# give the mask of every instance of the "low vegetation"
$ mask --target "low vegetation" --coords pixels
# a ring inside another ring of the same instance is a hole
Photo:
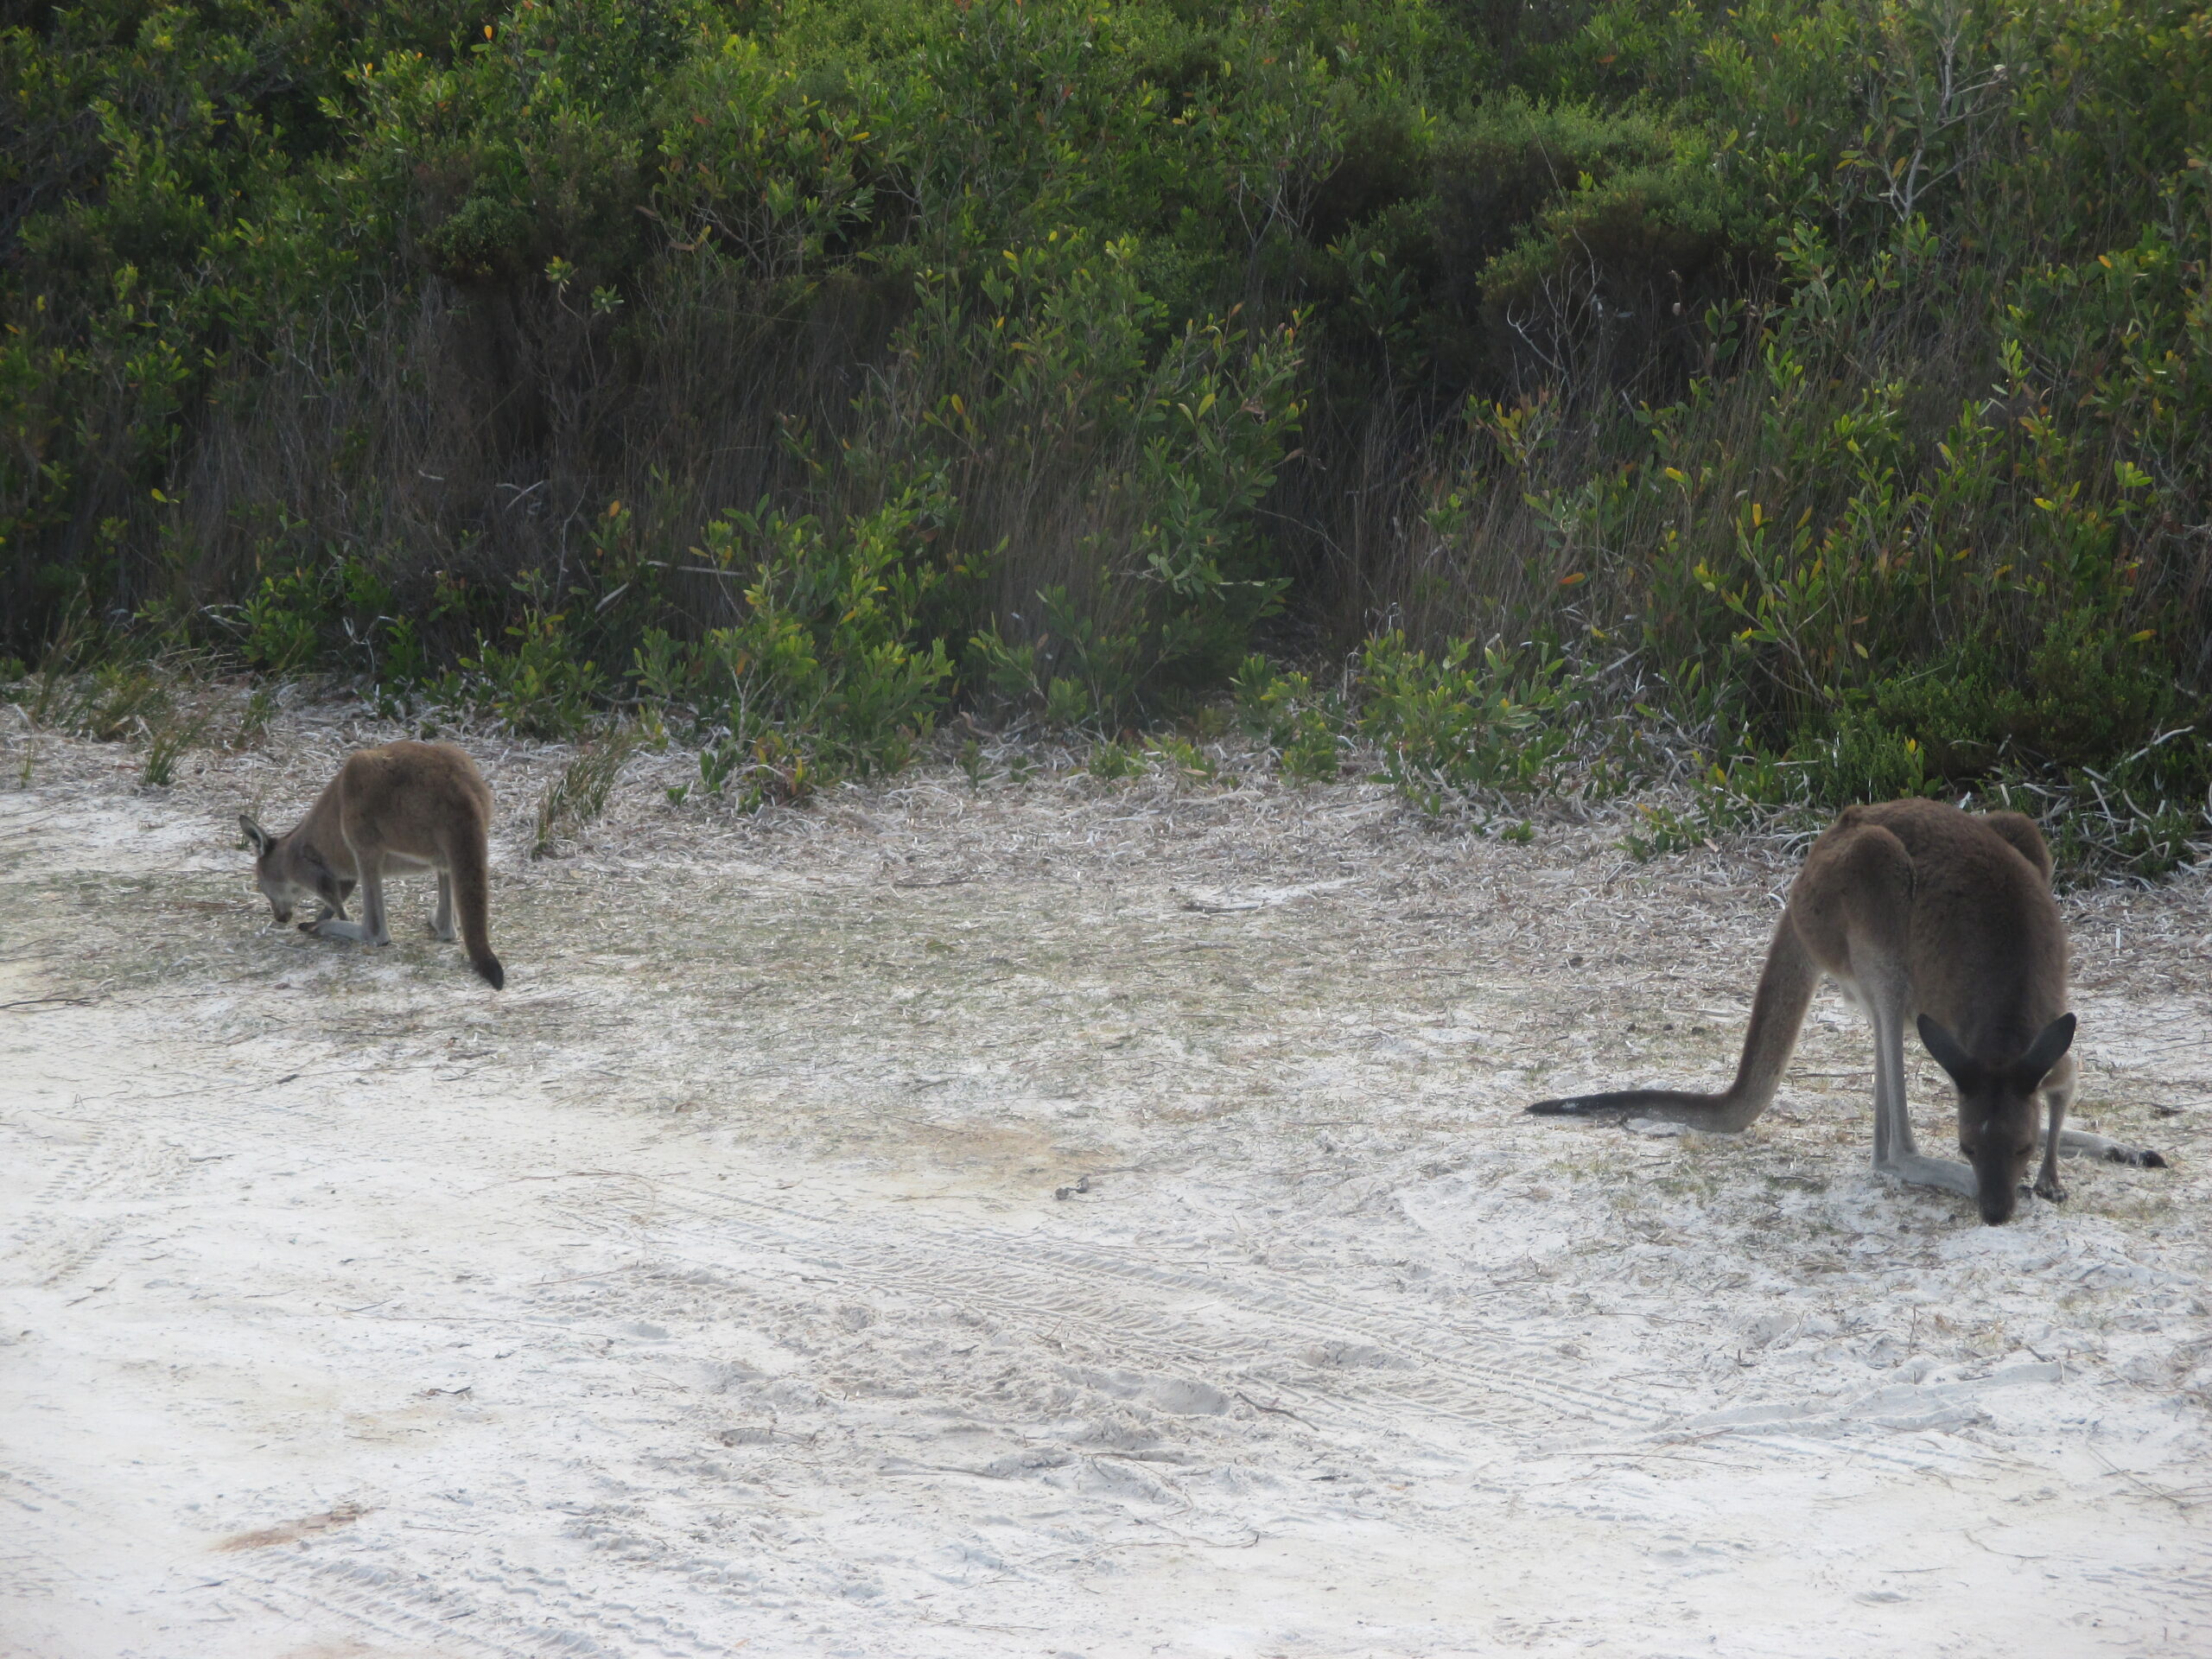
[[[1765,816],[1912,792],[2012,801],[2046,819],[2073,869],[2154,874],[2197,854],[2212,817],[2212,29],[2176,0],[1842,0],[1724,6],[1643,0],[1296,0],[1201,7],[1184,0],[96,0],[17,10],[0,54],[0,658],[26,713],[149,743],[149,784],[197,737],[147,664],[349,680],[396,715],[451,711],[557,738],[630,720],[700,749],[693,798],[758,804],[905,765],[949,711],[1090,731],[1101,776],[1155,763],[1222,696],[1294,781],[1372,764],[1425,810],[1519,822],[1535,797],[1691,782],[1694,807],[1645,813],[1647,850]]]

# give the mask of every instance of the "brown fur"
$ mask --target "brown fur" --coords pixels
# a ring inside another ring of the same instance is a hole
[[[488,830],[492,814],[491,791],[468,755],[453,745],[404,741],[352,753],[299,824],[282,836],[271,836],[244,814],[239,823],[257,851],[257,879],[279,923],[288,922],[296,904],[311,898],[321,902],[322,914],[302,931],[381,945],[390,943],[383,888],[385,875],[435,870],[439,879],[439,903],[433,931],[442,940],[453,938],[455,912],[470,963],[494,988],[504,986],[504,968],[488,944]],[[363,897],[363,920],[346,921],[345,905],[358,884]]]
[[[2062,1147],[2148,1166],[2164,1160],[2063,1126],[2075,1087],[2064,928],[2050,889],[2051,856],[2034,823],[2014,812],[1976,816],[1931,801],[1916,799],[1848,808],[1815,843],[1796,881],[1766,957],[1735,1080],[1718,1096],[1658,1090],[1623,1090],[1541,1102],[1528,1109],[1544,1116],[1630,1111],[1722,1133],[1743,1130],[1771,1103],[1821,974],[1834,977],[1871,1018],[1876,1046],[1874,1163],[1883,1172],[1975,1197],[1986,1222],[2009,1220],[2037,1138],[2035,1096],[2041,1093],[2049,1115],[2036,1192],[2056,1202],[2066,1197],[2056,1165]],[[1971,1167],[1919,1154],[1905,1108],[1903,1031],[1916,1022],[1925,1044],[1958,1084],[1960,1146]]]

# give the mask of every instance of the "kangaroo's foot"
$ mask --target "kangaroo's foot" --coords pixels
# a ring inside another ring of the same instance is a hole
[[[2168,1166],[2166,1159],[2155,1151],[2133,1147],[2093,1133],[2069,1128],[2061,1130],[2059,1148],[2063,1156],[2090,1156],[2106,1161],[2136,1167],[2161,1168]]]
[[[2039,1173],[2031,1188],[2036,1196],[2051,1203],[2065,1203],[2069,1196],[2068,1190],[2054,1172],[2048,1173]]]
[[[456,929],[449,921],[442,925],[434,918],[430,929],[433,938],[440,943],[453,943],[458,937]]]
[[[1877,1171],[1910,1184],[1930,1186],[1973,1198],[1978,1195],[1979,1183],[1973,1168],[1962,1163],[1933,1158],[1916,1153],[1898,1153],[1876,1164]]]
[[[315,937],[346,940],[357,943],[367,942],[366,930],[363,923],[326,918],[315,922],[301,924],[301,931]]]

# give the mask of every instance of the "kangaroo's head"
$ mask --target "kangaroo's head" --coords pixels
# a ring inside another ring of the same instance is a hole
[[[298,868],[299,861],[289,854],[284,838],[270,836],[250,815],[241,814],[238,822],[256,855],[256,878],[258,887],[270,905],[276,923],[289,923],[296,907],[320,896],[312,873]]]
[[[1928,1050],[1955,1081],[1959,1098],[1960,1149],[1976,1173],[1978,1205],[1985,1223],[2000,1225],[2014,1214],[2020,1184],[2037,1151],[2039,1124],[2037,1090],[2069,1048],[2076,1027],[2076,1016],[2067,1013],[2050,1022],[2018,1057],[2000,1062],[1981,1061],[1967,1052],[1954,1035],[1925,1014],[1918,1019],[1918,1030]]]

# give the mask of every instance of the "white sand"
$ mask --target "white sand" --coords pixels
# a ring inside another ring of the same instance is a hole
[[[1736,1141],[1527,1120],[1519,1104],[1575,1085],[1724,1076],[1787,866],[1748,849],[1626,865],[1605,824],[1545,823],[1529,848],[1423,832],[1374,788],[1192,791],[1051,776],[977,794],[946,772],[742,825],[665,807],[677,760],[636,766],[608,820],[562,860],[521,856],[531,807],[559,754],[477,744],[501,800],[493,931],[511,983],[493,994],[425,933],[426,897],[406,887],[383,952],[268,930],[230,816],[250,801],[286,825],[359,728],[327,720],[283,728],[275,753],[211,760],[172,792],[134,794],[124,753],[43,738],[30,789],[0,793],[0,1652],[48,1659],[805,1655],[2133,1655],[2212,1653],[2206,1203],[2212,1179],[2212,927],[2204,881],[2073,899],[2088,1122],[2168,1154],[2167,1172],[2068,1164],[2074,1200],[1986,1230],[1966,1204],[1872,1175],[1865,1036],[1825,995],[1777,1111]],[[1944,1101],[1914,1052],[1923,1140],[1945,1145]]]

